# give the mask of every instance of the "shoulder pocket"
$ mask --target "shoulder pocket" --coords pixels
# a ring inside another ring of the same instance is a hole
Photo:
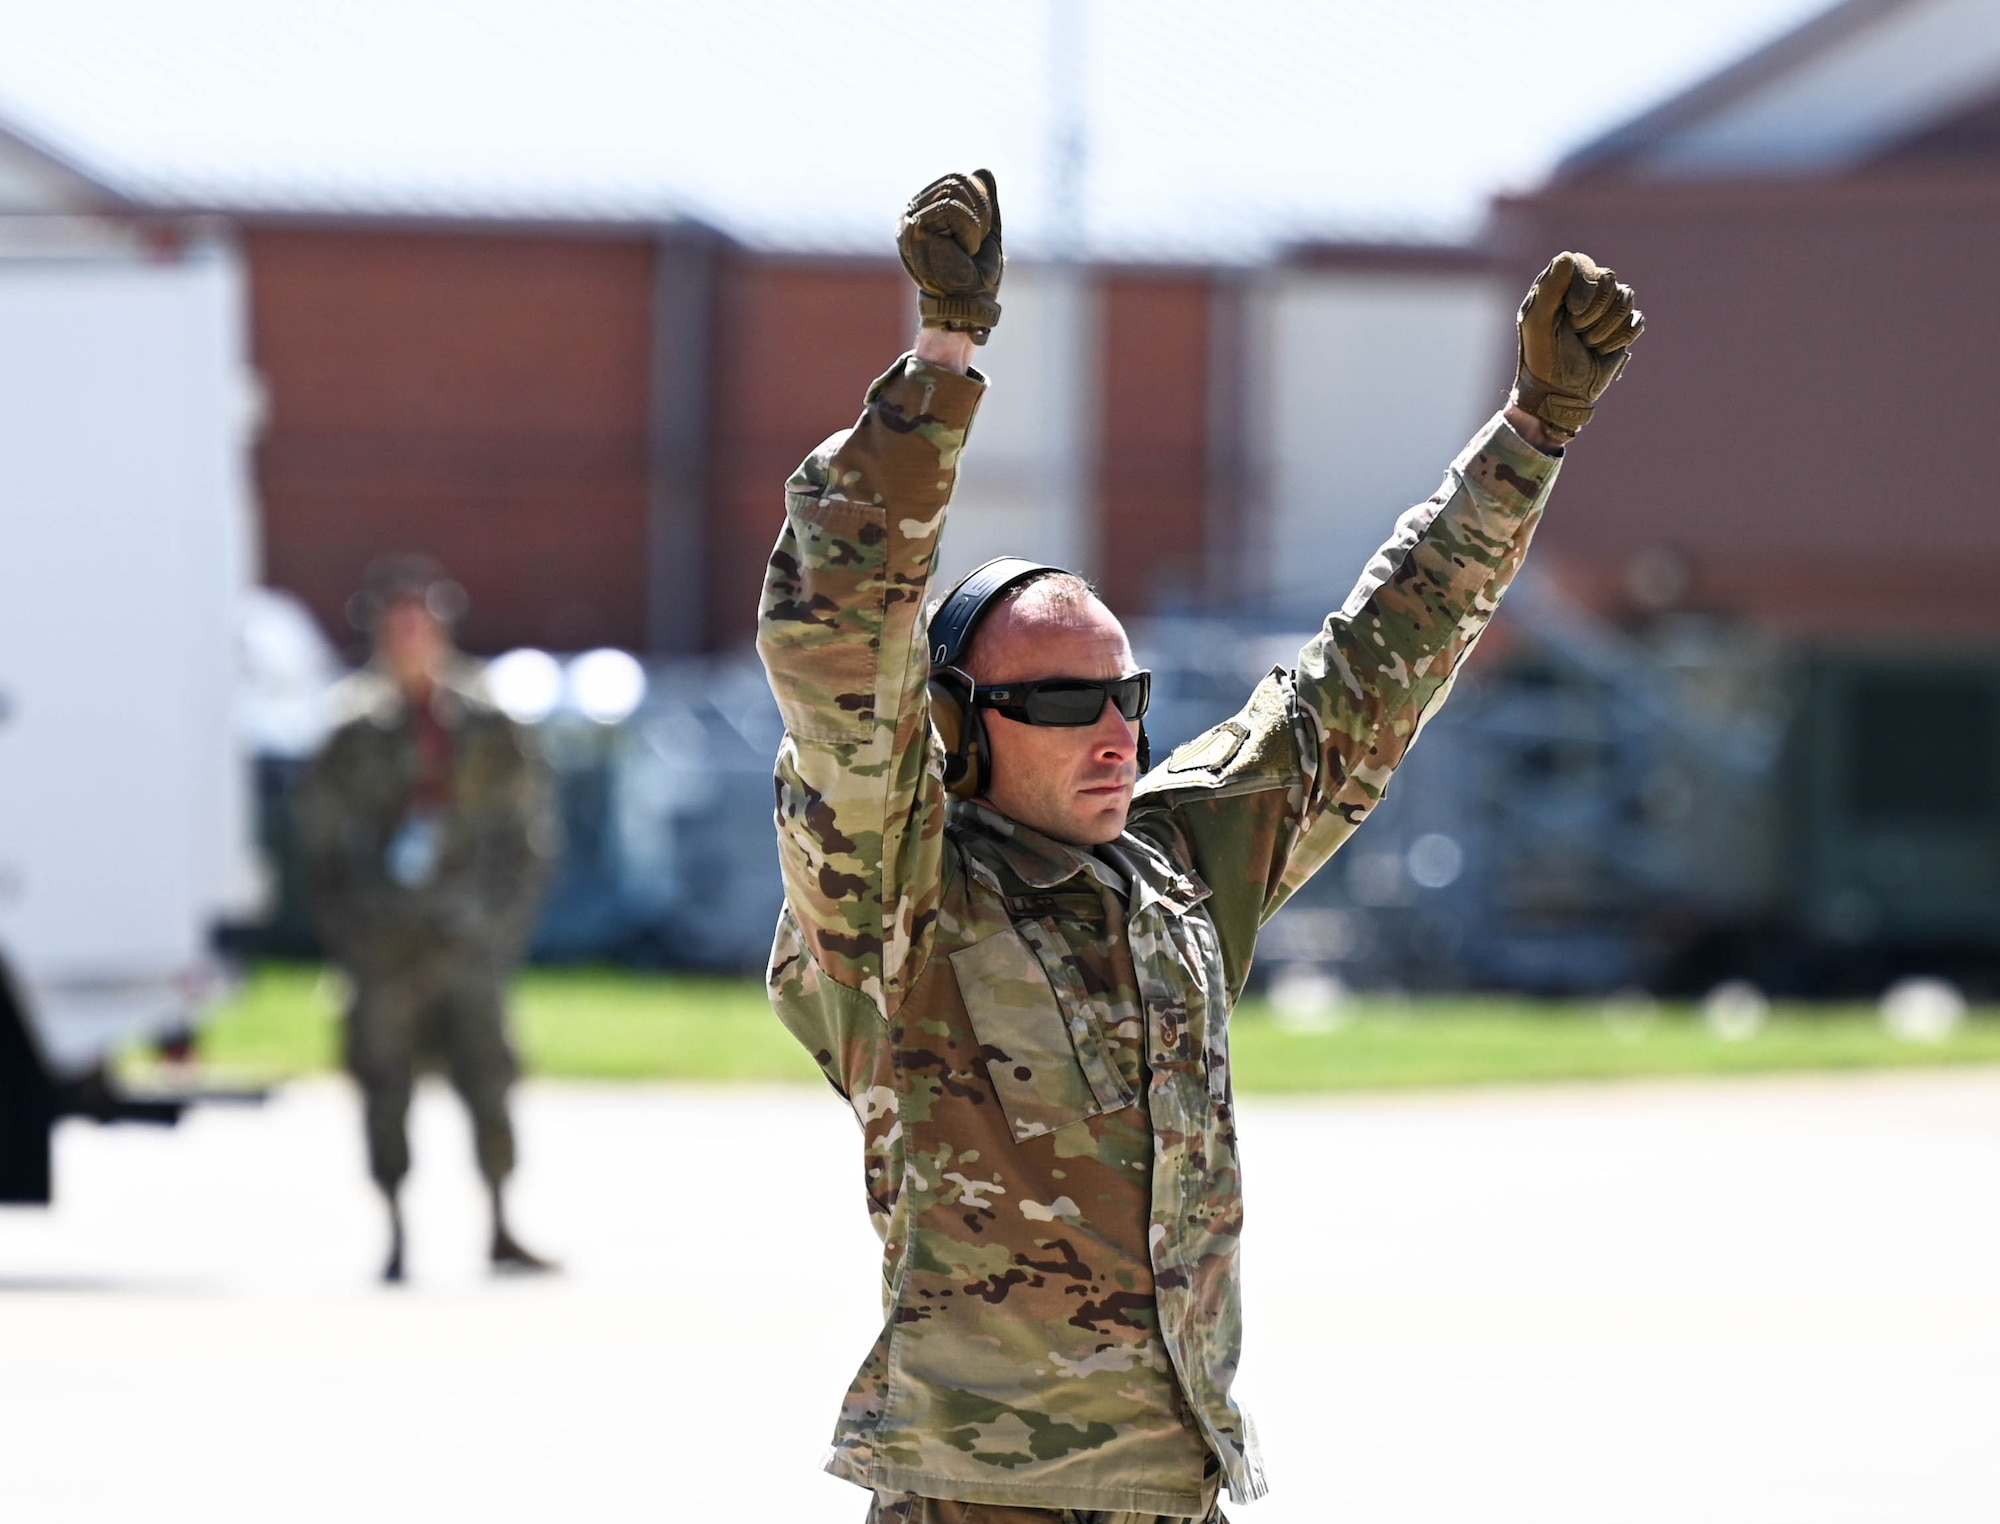
[[[1000,933],[950,955],[960,993],[981,1047],[990,1079],[1018,1141],[1130,1104],[1135,1098],[1109,1061],[1098,1016],[1060,961],[1062,946],[1058,932],[1031,921]]]

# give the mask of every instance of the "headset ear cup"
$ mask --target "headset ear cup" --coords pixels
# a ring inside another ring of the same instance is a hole
[[[984,769],[980,764],[984,735],[971,702],[970,683],[955,669],[934,670],[928,683],[932,724],[940,740],[944,758],[943,776],[948,792],[957,797],[969,797],[978,790]]]
[[[933,673],[928,683],[931,722],[939,740],[944,758],[944,780],[949,787],[957,783],[964,770],[962,747],[964,739],[964,722],[967,710],[963,703],[959,686],[946,673]]]
[[[962,750],[964,769],[959,785],[951,790],[957,797],[974,798],[984,793],[990,781],[990,756],[986,726],[976,710],[969,710]]]

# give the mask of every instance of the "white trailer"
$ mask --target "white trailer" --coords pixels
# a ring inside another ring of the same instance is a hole
[[[219,920],[247,909],[255,894],[248,765],[236,737],[237,623],[255,563],[249,464],[257,395],[247,353],[243,266],[228,243],[198,238],[159,243],[99,234],[65,250],[38,219],[32,237],[0,238],[0,981],[0,1201],[48,1199],[48,1125],[65,1110],[167,1119],[174,1107],[122,1104],[102,1082],[104,1060],[125,1042],[186,1026],[221,986],[212,940]]]

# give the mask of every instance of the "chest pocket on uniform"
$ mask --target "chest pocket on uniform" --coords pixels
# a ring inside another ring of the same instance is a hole
[[[1112,1064],[1097,1011],[1065,957],[1067,948],[1059,931],[1048,921],[1027,921],[950,955],[961,994],[985,1058],[987,1070],[1017,1141],[1133,1103],[1134,1095]]]

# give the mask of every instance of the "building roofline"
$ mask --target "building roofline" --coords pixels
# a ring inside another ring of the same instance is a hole
[[[1747,97],[1764,84],[1896,12],[1907,8],[1917,0],[1843,0],[1698,83],[1574,150],[1560,161],[1551,177],[1551,185],[1615,176],[1633,157],[1670,134]]]
[[[1892,216],[1907,207],[1989,206],[2000,201],[2000,178],[1981,168],[1946,165],[1889,176],[1858,176],[1834,180],[1777,175],[1634,182],[1608,177],[1552,185],[1541,190],[1497,197],[1492,205],[1495,240],[1504,251],[1522,221],[1548,209],[1639,215],[1670,220],[1706,209],[1798,208],[1844,216]]]
[[[735,242],[727,233],[695,217],[671,216],[508,213],[495,211],[435,212],[395,210],[308,208],[292,209],[218,202],[156,202],[142,209],[154,215],[218,219],[244,232],[275,231],[486,235],[497,237],[556,237],[624,240],[712,242],[726,246]]]
[[[38,162],[56,176],[77,186],[100,203],[100,209],[108,212],[146,210],[145,206],[67,153],[29,129],[8,118],[0,117],[0,143],[18,151]]]
[[[1275,263],[1282,269],[1340,270],[1384,274],[1486,274],[1497,266],[1493,251],[1480,243],[1435,243],[1316,240],[1292,244],[1278,251]]]

